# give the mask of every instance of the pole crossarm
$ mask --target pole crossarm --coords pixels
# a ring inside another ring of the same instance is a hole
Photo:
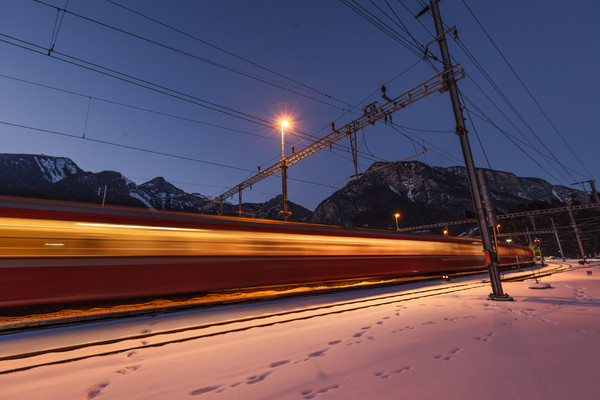
[[[554,228],[549,230],[540,230],[525,232],[519,232],[503,233],[496,235],[499,237],[523,236],[525,236],[528,234],[533,235],[552,234],[556,233],[555,232]]]
[[[338,129],[334,129],[330,134],[316,141],[250,178],[225,192],[200,208],[200,212],[204,212],[226,199],[264,179],[280,171],[283,164],[289,166],[325,148],[329,147],[338,141],[376,122],[387,118],[393,113],[431,94],[447,91],[446,79],[447,75],[453,75],[456,81],[464,78],[464,71],[460,65],[456,65],[412,89],[380,106],[375,102],[363,108],[364,114],[353,121]]]
[[[511,237],[518,236],[535,235],[550,234],[554,234],[556,230],[552,229],[550,230],[540,230],[524,232],[518,232],[502,233],[495,235],[498,237]],[[481,238],[478,236],[471,237],[476,239]]]
[[[562,207],[542,210],[537,210],[497,215],[497,219],[507,219],[511,218],[535,215],[550,214],[561,212],[573,211],[596,208],[599,208],[598,204],[591,203],[593,204],[588,204]],[[476,223],[477,219],[467,219],[465,220],[453,221],[412,227],[402,228],[399,229],[400,232],[421,230],[426,229],[440,227],[444,227],[452,225],[459,225],[472,223]]]

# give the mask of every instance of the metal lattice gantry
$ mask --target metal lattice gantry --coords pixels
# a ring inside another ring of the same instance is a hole
[[[384,93],[383,98],[388,101],[379,107],[376,102],[363,108],[364,114],[353,121],[338,129],[334,129],[331,133],[278,162],[225,192],[200,208],[200,212],[204,212],[221,203],[226,199],[268,177],[282,170],[282,167],[288,167],[309,156],[360,130],[381,120],[387,120],[391,114],[431,94],[448,90],[444,79],[449,75],[453,75],[456,81],[464,78],[464,71],[458,64],[450,69],[445,71],[416,87],[393,99],[389,99]]]
[[[568,206],[550,209],[536,210],[497,215],[497,219],[504,219],[535,215],[552,214],[562,212],[574,211],[595,208],[600,208],[600,204],[592,203],[588,204],[578,205],[572,206]],[[455,221],[447,222],[416,226],[412,227],[401,228],[397,231],[402,232],[423,230],[426,229],[440,227],[444,227],[452,225],[458,225],[472,223],[477,223],[477,219],[467,219]]]

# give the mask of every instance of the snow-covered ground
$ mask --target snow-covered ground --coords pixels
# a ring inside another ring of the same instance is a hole
[[[100,324],[90,327],[61,330],[73,336],[67,344],[109,334],[128,335],[127,330],[141,333],[173,328],[174,324],[205,323],[221,318],[231,318],[325,304],[333,304],[367,296],[379,299],[353,310],[269,325],[153,347],[143,347],[159,339],[137,340],[138,349],[0,375],[0,399],[321,399],[597,399],[600,386],[600,263],[582,266],[573,263],[574,268],[542,279],[553,286],[549,289],[529,289],[531,281],[503,284],[505,291],[515,298],[513,302],[488,301],[489,286],[473,286],[465,290],[435,295],[405,286],[265,304],[230,307],[220,312],[208,311]],[[12,347],[58,340],[60,333],[42,333],[0,338],[1,357]],[[427,289],[455,284],[438,282],[420,285]],[[411,289],[415,294],[402,297],[389,297]],[[469,280],[476,283],[481,276]]]

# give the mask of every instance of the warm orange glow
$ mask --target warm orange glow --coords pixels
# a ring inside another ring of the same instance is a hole
[[[282,120],[281,122],[281,126],[284,127],[284,128],[289,126],[290,125],[289,121],[285,120]]]
[[[398,214],[397,212],[394,216],[397,218],[401,217],[400,216],[399,212]]]
[[[117,256],[122,257],[178,256],[305,256],[316,254],[325,256],[404,255],[420,254],[437,255],[479,255],[482,249],[467,242],[450,244],[418,240],[369,237],[355,237],[298,233],[294,232],[271,232],[238,230],[200,229],[142,225],[12,218],[0,218],[0,254],[4,257],[20,258],[93,257]]]

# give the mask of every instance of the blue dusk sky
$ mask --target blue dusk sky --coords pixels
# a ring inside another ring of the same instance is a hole
[[[379,88],[385,83],[388,96],[394,98],[437,75],[442,69],[437,42],[429,45],[428,57],[422,56],[434,30],[431,13],[414,18],[423,7],[423,0],[296,0],[219,1],[149,0],[0,0],[0,139],[3,153],[29,153],[69,157],[86,171],[116,170],[138,185],[160,175],[184,190],[214,197],[277,162],[281,156],[280,118],[287,117],[292,123],[286,130],[286,155],[329,133],[332,121],[339,127],[360,116],[364,105],[384,102]],[[593,0],[558,1],[486,0],[442,0],[439,5],[445,26],[456,26],[458,37],[450,32],[448,42],[453,61],[462,65],[467,76],[458,82],[476,166],[505,171],[568,186],[575,182],[600,178],[599,135],[600,2]],[[408,158],[439,166],[464,165],[448,92],[433,94],[393,114],[393,126],[380,122],[357,133],[359,172],[364,172],[374,161],[393,161]],[[355,172],[347,138],[289,168],[288,199],[312,210],[342,185]],[[273,175],[243,192],[243,201],[263,202],[281,193],[281,175]]]

